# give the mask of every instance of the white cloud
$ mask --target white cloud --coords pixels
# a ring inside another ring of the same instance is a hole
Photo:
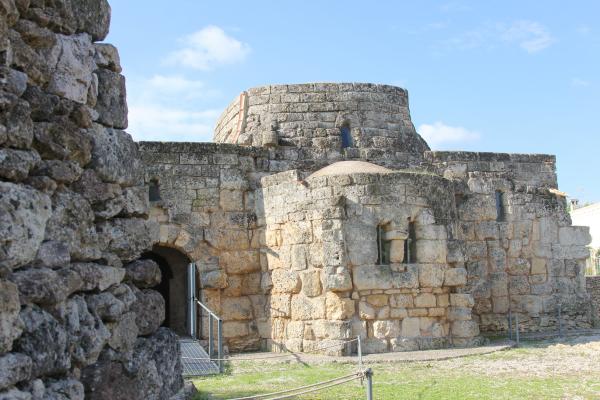
[[[530,53],[538,52],[550,46],[554,41],[554,39],[547,29],[538,22],[525,20],[515,22],[509,27],[502,32],[502,39],[508,42],[517,42],[521,48]]]
[[[139,141],[143,140],[150,141],[185,141],[202,142],[211,141],[213,132],[214,122],[220,114],[221,110],[213,110],[193,111],[177,108],[168,108],[158,104],[135,105],[129,106],[129,125],[128,132],[132,134],[134,140]]]
[[[418,127],[417,131],[428,143],[430,147],[434,149],[443,144],[450,143],[474,141],[479,139],[480,135],[478,132],[472,131],[462,127],[457,127],[449,126],[439,121],[432,124],[423,124]]]
[[[250,51],[250,46],[226,34],[222,28],[210,25],[181,39],[184,48],[175,51],[168,55],[165,62],[170,65],[178,65],[194,69],[208,71],[220,65],[232,64],[243,61]]]
[[[206,87],[205,82],[189,79],[180,75],[155,75],[149,78],[132,77],[128,82],[129,124],[128,131],[137,140],[178,141],[211,141],[214,125],[222,110],[217,110],[210,104],[219,96],[219,92]]]
[[[586,87],[590,86],[591,82],[580,78],[575,77],[571,79],[571,86],[576,87]]]
[[[478,48],[493,49],[500,44],[516,44],[522,49],[529,53],[535,53],[544,50],[553,44],[555,40],[546,27],[538,22],[532,21],[522,20],[513,22],[509,25],[501,24],[493,24],[487,23],[473,29],[462,32],[441,42],[443,48],[448,51],[453,49],[466,50]]]

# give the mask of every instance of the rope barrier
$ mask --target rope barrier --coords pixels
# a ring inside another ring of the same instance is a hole
[[[182,359],[194,360],[199,361],[253,361],[267,359],[283,358],[297,355],[308,354],[313,354],[318,352],[318,351],[330,348],[337,347],[345,346],[349,343],[355,342],[359,339],[356,338],[354,339],[347,340],[342,343],[338,343],[328,346],[321,347],[310,351],[302,352],[291,352],[284,354],[278,354],[260,357],[250,358],[207,358],[182,357]]]
[[[362,379],[364,372],[359,372],[348,375],[317,383],[286,390],[265,394],[246,397],[231,399],[232,400],[282,400],[325,389],[346,383],[358,379]],[[273,397],[272,396],[283,394],[283,396]]]
[[[319,386],[342,380],[352,380],[356,379],[361,378],[363,372],[358,372],[347,375],[335,378],[325,381],[320,382],[291,389],[281,390],[283,391],[274,392],[266,394],[250,396],[246,397],[231,399],[234,400],[260,400],[264,398],[287,393],[294,392],[305,389],[313,388]]]

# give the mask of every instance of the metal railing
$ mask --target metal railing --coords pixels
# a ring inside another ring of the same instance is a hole
[[[198,331],[202,337],[203,333],[203,312],[205,310],[208,323],[208,338],[207,336],[208,343],[207,350],[209,359],[214,360],[218,362],[219,370],[222,374],[223,370],[223,320],[218,316],[204,304],[198,300],[195,300],[198,306],[198,321],[199,327]],[[216,358],[215,355],[215,342],[214,338],[215,334],[213,321],[216,321],[217,328],[216,337]]]

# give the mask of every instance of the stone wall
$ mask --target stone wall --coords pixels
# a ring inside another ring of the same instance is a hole
[[[454,211],[452,188],[443,179],[433,175],[395,172],[367,173],[352,172],[365,164],[344,163],[341,174],[336,164],[305,179],[295,170],[263,178],[262,182],[266,221],[265,250],[271,282],[270,311],[273,341],[295,351],[310,351],[326,345],[330,354],[345,351],[344,340],[361,335],[365,352],[403,351],[472,344],[479,333],[477,323],[471,320],[472,295],[460,291],[466,284],[466,270],[456,262],[462,259],[452,238],[454,228],[449,217]],[[408,237],[408,221],[415,221],[417,261],[404,260],[404,244]],[[390,242],[390,260],[378,264],[377,226],[385,228],[385,240]],[[337,169],[332,176],[327,171],[332,167]]]
[[[518,313],[523,329],[535,331],[553,328],[557,322],[557,305],[562,304],[563,315],[568,315],[566,326],[572,328],[589,327],[589,299],[585,291],[584,265],[588,253],[585,246],[590,240],[588,228],[571,226],[565,199],[556,189],[555,160],[553,156],[486,153],[448,152],[428,152],[425,157],[439,174],[455,182],[459,224],[459,238],[465,241],[466,264],[468,272],[468,288],[475,298],[474,312],[482,331],[497,332],[507,329],[507,312]],[[502,192],[502,206],[505,216],[502,220],[497,220],[496,191]]]
[[[266,174],[269,167],[266,150],[227,144],[201,143],[164,143],[144,142],[139,145],[146,166],[146,182],[157,182],[161,200],[151,202],[150,218],[160,224],[159,245],[175,248],[197,264],[200,276],[201,298],[212,310],[224,319],[224,334],[229,350],[234,351],[259,349],[265,344],[260,339],[267,338],[266,334],[260,335],[259,331],[264,324],[266,299],[262,285],[263,270],[259,248],[262,240],[262,222],[258,219],[256,210],[262,208],[262,201],[256,199],[257,182]]]
[[[591,303],[592,307],[592,318],[595,326],[600,326],[600,276],[586,276],[586,283],[587,291],[590,296]]]
[[[422,153],[429,148],[424,140],[417,134],[410,118],[407,92],[403,89],[391,86],[360,83],[313,83],[315,84],[275,85],[253,88],[243,93],[230,104],[217,122],[214,138],[215,142],[266,147],[285,147],[290,149],[287,160],[306,160],[334,162],[345,159],[361,159],[401,167],[418,164],[422,159]],[[350,147],[343,149],[339,131],[344,125],[351,129],[352,143]]]
[[[104,0],[22,1],[5,0],[0,2],[0,221],[0,399],[120,399],[167,399],[182,387],[178,344],[173,332],[159,327],[164,316],[164,301],[151,287],[161,280],[156,264],[137,260],[141,252],[150,247],[158,234],[156,225],[147,221],[148,201],[142,166],[135,143],[123,129],[128,125],[124,82],[116,49],[109,44],[99,43],[107,35],[111,8]]]

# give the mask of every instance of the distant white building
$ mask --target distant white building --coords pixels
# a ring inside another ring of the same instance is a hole
[[[576,207],[576,201],[572,203],[571,217],[573,225],[582,226],[588,226],[590,229],[590,233],[592,240],[589,245],[591,255],[586,270],[586,274],[600,275],[600,202],[581,207]]]

